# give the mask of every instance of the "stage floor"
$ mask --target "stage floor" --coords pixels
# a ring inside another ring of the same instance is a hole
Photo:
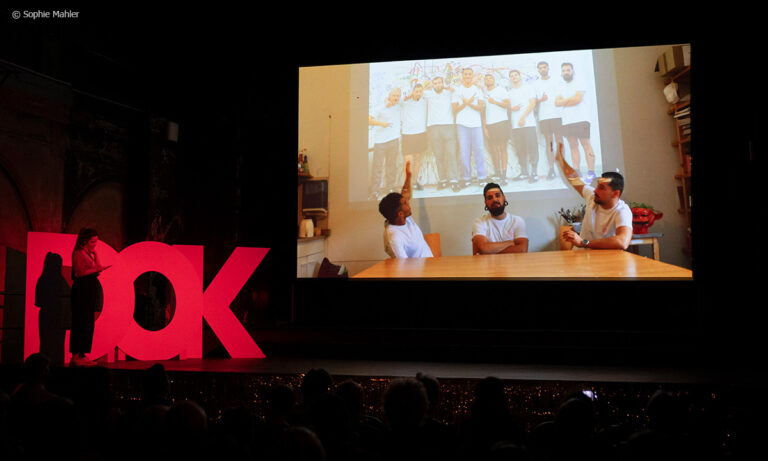
[[[157,361],[121,361],[101,364],[113,370],[143,370],[155,363],[161,363],[168,372],[226,373],[268,375],[284,375],[301,374],[313,368],[323,368],[332,375],[354,377],[413,377],[419,372],[431,375],[439,379],[480,379],[491,376],[507,381],[544,381],[663,384],[697,384],[701,383],[743,385],[765,380],[761,376],[698,368],[694,369],[681,367],[596,366],[471,363],[453,363],[414,361],[381,361],[308,358],[269,357],[262,359],[221,359],[215,358]]]

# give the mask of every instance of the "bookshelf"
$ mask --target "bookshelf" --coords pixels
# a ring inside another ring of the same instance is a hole
[[[668,114],[673,118],[675,125],[676,138],[672,142],[672,146],[677,149],[679,158],[679,169],[675,175],[675,179],[680,183],[677,187],[679,204],[678,213],[682,214],[687,225],[686,230],[685,246],[682,251],[690,258],[692,250],[691,220],[692,202],[691,172],[692,168],[691,133],[691,104],[690,81],[690,65],[666,79],[665,84],[677,83],[680,101],[670,104]]]

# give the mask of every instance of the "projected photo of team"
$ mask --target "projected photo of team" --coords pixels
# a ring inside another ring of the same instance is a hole
[[[417,198],[475,194],[488,183],[499,183],[509,192],[558,189],[567,187],[555,165],[555,152],[559,143],[563,144],[566,156],[585,183],[589,184],[602,173],[595,80],[591,51],[571,51],[533,54],[375,63],[370,64],[368,160],[368,200],[378,200],[389,192],[398,191],[403,179],[403,166],[409,161],[413,177],[413,196]]]

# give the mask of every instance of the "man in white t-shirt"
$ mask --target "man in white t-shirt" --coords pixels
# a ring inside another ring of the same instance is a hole
[[[584,179],[585,184],[591,184],[595,177],[595,158],[590,139],[591,121],[590,108],[587,100],[591,97],[588,89],[581,79],[575,78],[575,72],[572,64],[566,62],[561,65],[561,73],[563,80],[560,86],[560,93],[555,99],[555,106],[562,108],[562,133],[569,143],[573,164],[577,174],[581,177],[580,166],[580,156],[579,143],[584,148],[588,172]]]
[[[415,179],[413,187],[417,190],[422,190],[423,186],[419,180],[419,175],[422,162],[422,155],[427,151],[427,101],[423,97],[424,91],[423,87],[420,83],[416,83],[413,87],[411,93],[406,96],[402,103],[402,143],[401,148],[403,156],[406,162],[413,161],[413,170]]]
[[[561,143],[562,137],[561,133],[562,123],[562,108],[555,106],[554,102],[558,92],[559,82],[549,76],[549,66],[547,62],[541,61],[537,66],[540,77],[536,84],[538,111],[538,122],[539,130],[542,134],[545,140],[548,168],[547,180],[555,179],[554,152],[554,148]]]
[[[373,156],[369,189],[369,198],[374,199],[394,188],[397,180],[397,162],[400,151],[401,125],[401,115],[402,107],[400,100],[402,93],[400,88],[396,87],[391,89],[384,104],[376,110],[375,115],[369,115],[369,125],[374,127],[373,131],[374,141]]]
[[[461,174],[465,186],[471,185],[471,161],[473,158],[478,178],[486,179],[485,154],[481,115],[485,106],[483,91],[474,81],[474,71],[470,68],[464,68],[462,72],[462,81],[453,94],[453,107],[462,166]]]
[[[379,204],[379,211],[385,217],[384,244],[385,251],[391,258],[408,258],[433,257],[431,250],[425,240],[422,232],[411,216],[411,209],[409,203],[411,196],[410,184],[411,180],[410,162],[406,160],[405,169],[406,178],[401,193],[393,192],[384,197]]]
[[[524,83],[518,70],[512,69],[509,74],[511,86],[508,91],[511,109],[511,129],[510,133],[519,162],[521,171],[513,180],[527,180],[531,183],[538,181],[537,171],[539,154],[538,149],[538,140],[536,130],[536,123],[533,111],[536,104],[536,95],[531,86]]]
[[[624,180],[622,175],[616,172],[606,172],[600,177],[596,188],[592,188],[584,183],[573,168],[568,165],[563,156],[563,147],[561,143],[557,150],[556,160],[561,167],[564,175],[579,194],[583,196],[586,201],[586,208],[580,235],[573,230],[563,231],[562,238],[566,241],[571,243],[578,248],[603,249],[617,249],[626,250],[632,238],[632,213],[628,205],[620,199],[624,186]]]
[[[454,90],[449,86],[445,86],[443,76],[437,76],[431,79],[431,88],[425,89],[423,98],[427,101],[427,129],[430,145],[435,158],[438,175],[438,191],[450,186],[455,193],[461,189],[458,181],[457,156],[456,152],[457,146],[456,130],[452,105],[452,94]]]
[[[508,112],[510,105],[508,91],[503,87],[496,85],[495,77],[491,74],[486,74],[484,78],[486,105],[483,115],[483,121],[484,133],[488,141],[488,146],[495,171],[494,179],[499,181],[502,185],[506,184],[508,152],[507,148],[510,130]]]
[[[524,253],[528,251],[528,239],[526,234],[525,223],[521,217],[505,212],[505,208],[508,204],[500,185],[493,183],[488,183],[484,188],[484,194],[485,208],[489,213],[478,218],[473,225],[472,236],[473,246],[479,254],[514,253]]]

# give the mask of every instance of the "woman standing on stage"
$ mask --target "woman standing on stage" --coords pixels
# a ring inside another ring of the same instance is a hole
[[[79,232],[72,255],[72,275],[71,302],[72,318],[70,334],[70,351],[72,355],[70,365],[75,366],[89,366],[97,364],[85,357],[91,350],[94,328],[95,316],[101,288],[98,279],[98,275],[104,268],[101,264],[95,249],[99,239],[96,230],[84,228]]]

